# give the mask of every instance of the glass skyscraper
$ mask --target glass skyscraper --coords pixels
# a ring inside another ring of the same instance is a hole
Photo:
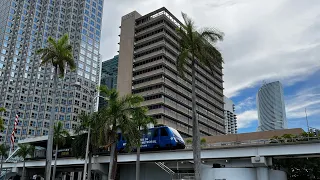
[[[16,135],[16,141],[29,137],[44,135],[48,133],[51,107],[56,109],[56,120],[63,122],[65,128],[70,129],[76,125],[79,121],[77,118],[79,113],[89,112],[93,103],[91,94],[95,91],[96,86],[99,81],[100,57],[99,52],[101,29],[101,23],[103,7],[103,0],[1,0],[0,3],[0,71],[0,107],[5,107],[7,111],[3,114],[6,129],[0,133],[0,143],[9,142],[13,126],[14,118],[17,113],[19,120]],[[51,65],[40,67],[41,60],[35,53],[37,49],[42,48],[46,46],[48,37],[59,38],[65,34],[68,34],[73,48],[73,53],[77,66],[77,72],[70,72],[67,68],[64,79],[60,79],[57,87],[53,87],[53,69]],[[53,88],[57,88],[56,99],[52,99],[52,92]],[[79,82],[83,88],[71,86],[74,82]],[[56,107],[52,107],[52,101],[56,101]]]
[[[108,87],[110,89],[117,89],[117,81],[118,67],[118,63],[119,55],[117,55],[113,57],[113,58],[106,61],[102,62],[101,74],[101,78],[100,85],[104,85]],[[106,105],[107,103],[108,102],[101,98],[99,100],[99,108],[100,108]]]
[[[258,131],[266,131],[280,129],[286,129],[287,127],[287,123],[285,107],[283,91],[283,87],[279,81],[275,81],[277,82],[273,82],[265,84],[258,90],[256,101],[257,99],[258,121],[259,125],[258,127]]]

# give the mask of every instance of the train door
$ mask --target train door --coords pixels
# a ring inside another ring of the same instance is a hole
[[[160,144],[158,143],[160,143],[159,128],[156,128],[152,130],[152,143],[153,141],[152,146],[153,148],[158,149],[160,148]]]
[[[160,147],[162,148],[166,148],[170,147],[171,143],[170,137],[168,132],[167,129],[168,128],[161,128],[159,129],[160,131]]]

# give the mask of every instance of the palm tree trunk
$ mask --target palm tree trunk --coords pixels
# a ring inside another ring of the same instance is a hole
[[[24,158],[23,165],[22,178],[22,180],[25,180],[25,160]]]
[[[58,144],[56,144],[55,158],[54,167],[53,166],[52,180],[56,179],[55,178],[56,170],[57,161],[58,149]]]
[[[3,155],[1,155],[1,160],[0,173],[2,172],[3,166]]]
[[[200,170],[201,166],[201,151],[199,131],[197,116],[196,109],[196,96],[195,81],[196,83],[195,76],[195,59],[193,54],[192,59],[193,57],[192,62],[192,108],[193,132],[193,152],[194,166],[195,176],[195,180],[201,180]]]
[[[116,175],[117,165],[117,153],[116,149],[117,143],[113,140],[115,140],[115,135],[112,135],[111,141],[113,142],[111,146],[110,161],[109,167],[108,180],[114,180]]]
[[[136,168],[136,180],[140,180],[140,145],[138,145],[137,149],[137,153]]]
[[[52,107],[51,111],[50,118],[49,130],[47,147],[46,154],[46,165],[45,178],[46,180],[50,180],[51,176],[51,166],[52,158],[53,140],[54,127],[55,115],[55,103],[56,91],[58,75],[58,67],[59,66],[55,67],[54,77],[54,85],[52,96],[53,103],[52,101]]]
[[[92,154],[93,153],[89,152],[89,155],[88,160],[89,158],[88,167],[88,180],[91,180],[91,176],[92,162]]]

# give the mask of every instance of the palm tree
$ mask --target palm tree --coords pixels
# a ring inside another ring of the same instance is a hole
[[[4,121],[2,117],[0,115],[0,130],[4,130],[5,129],[4,125]],[[4,112],[7,110],[3,107],[0,107],[0,113]]]
[[[99,110],[99,121],[98,119],[100,135],[100,144],[111,144],[110,162],[109,169],[108,180],[114,180],[116,175],[117,165],[117,153],[116,149],[117,145],[117,140],[118,132],[121,131],[123,137],[126,141],[126,149],[130,150],[135,146],[137,138],[139,140],[139,132],[137,135],[137,127],[132,119],[134,112],[141,108],[140,104],[144,99],[140,96],[128,94],[120,98],[117,91],[113,89],[108,89],[103,85],[100,89],[101,93],[106,95],[106,99],[108,99],[108,106],[103,108],[104,109]]]
[[[137,130],[135,134],[139,135],[138,136],[135,140],[136,140],[135,142],[137,149],[136,171],[136,180],[139,180],[140,178],[140,150],[141,142],[140,140],[142,136],[142,133],[147,133],[148,129],[147,125],[150,124],[156,124],[156,120],[153,118],[147,115],[148,108],[144,107],[140,107],[142,108],[137,108],[136,111],[133,112],[132,116],[132,120]]]
[[[33,156],[34,155],[35,147],[31,145],[27,144],[18,144],[19,148],[16,155],[22,158],[23,158],[23,167],[22,176],[22,180],[25,180],[25,160],[28,155],[31,156]]]
[[[65,35],[56,41],[51,37],[48,38],[48,46],[44,48],[37,51],[37,54],[40,54],[42,59],[41,66],[46,66],[44,65],[51,64],[54,68],[54,78],[53,76],[54,84],[54,89],[52,95],[52,100],[53,98],[50,119],[50,126],[48,136],[47,148],[46,157],[46,179],[50,179],[51,172],[52,152],[53,146],[53,142],[54,126],[53,126],[55,118],[55,94],[57,85],[58,77],[64,77],[65,70],[66,64],[69,66],[70,70],[75,71],[76,67],[73,57],[72,51],[72,47],[69,43],[68,35]]]
[[[54,180],[55,178],[56,171],[56,167],[58,152],[58,146],[61,145],[65,145],[66,142],[66,138],[70,136],[69,132],[67,130],[63,128],[63,126],[62,122],[59,121],[54,127],[54,142],[56,146],[55,155],[55,160],[53,170],[52,179]]]
[[[223,34],[217,31],[212,28],[204,28],[204,30],[198,33],[193,21],[185,13],[181,13],[185,23],[175,30],[180,37],[179,43],[180,47],[180,53],[177,59],[176,65],[179,73],[182,77],[185,77],[185,66],[191,65],[192,73],[192,104],[193,136],[193,155],[194,163],[195,179],[200,180],[201,153],[201,149],[199,131],[196,108],[196,88],[195,90],[196,77],[195,73],[196,69],[196,64],[200,64],[208,67],[214,76],[214,70],[216,66],[220,67],[223,63],[223,59],[221,53],[212,45],[217,41],[223,39]],[[189,59],[191,60],[191,64],[189,64]]]
[[[92,178],[91,177],[92,158],[93,150],[98,148],[99,144],[98,143],[99,129],[95,120],[96,120],[97,116],[97,112],[92,114],[83,114],[79,116],[78,117],[81,123],[74,128],[73,127],[74,132],[76,135],[72,142],[72,154],[77,158],[85,159],[86,145],[87,140],[88,136],[87,134],[89,126],[91,129],[90,136],[89,153],[88,158],[89,156],[88,169],[88,179]]]
[[[1,162],[0,172],[1,174],[3,166],[3,161],[4,157],[8,156],[7,155],[7,153],[9,149],[9,147],[4,144],[1,144],[0,147]]]

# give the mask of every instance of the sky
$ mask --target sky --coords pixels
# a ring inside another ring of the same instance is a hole
[[[198,28],[207,27],[213,27],[221,31],[225,34],[223,41],[215,45],[221,52],[225,62],[223,71],[224,75],[224,94],[232,99],[236,106],[236,113],[238,117],[238,133],[257,131],[256,93],[264,82],[280,81],[284,87],[286,110],[289,128],[299,127],[307,129],[307,125],[305,109],[307,110],[307,114],[309,126],[315,128],[320,128],[320,4],[320,0],[201,0],[197,1],[191,0],[105,0],[100,52],[104,61],[116,55],[119,48],[119,38],[121,17],[135,10],[142,15],[146,14],[159,8],[165,7],[178,18],[182,21],[181,12],[187,13],[195,22]]]

